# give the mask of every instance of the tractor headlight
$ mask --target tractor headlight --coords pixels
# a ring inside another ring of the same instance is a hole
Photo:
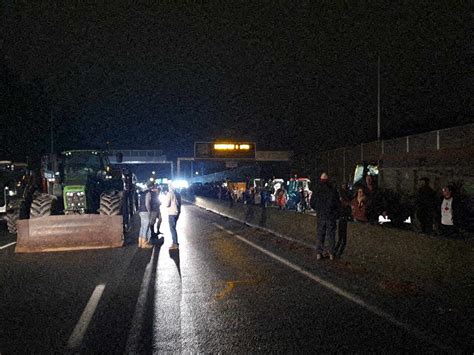
[[[66,196],[71,197],[75,196],[74,195],[74,192],[68,192],[67,191]]]

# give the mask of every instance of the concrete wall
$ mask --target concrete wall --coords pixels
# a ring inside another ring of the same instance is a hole
[[[431,178],[436,188],[450,181],[462,180],[468,189],[474,189],[474,165],[473,161],[474,151],[474,123],[462,126],[428,132],[421,134],[365,143],[354,146],[316,153],[316,171],[328,171],[332,179],[337,183],[348,182],[352,180],[355,165],[364,162],[380,163],[381,173],[379,180],[382,185],[398,191],[413,192],[418,183],[418,179],[425,176]]]

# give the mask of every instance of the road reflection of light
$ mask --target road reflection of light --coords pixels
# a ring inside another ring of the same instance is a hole
[[[128,337],[126,345],[126,354],[132,354],[137,353],[139,347],[139,343],[141,339],[142,329],[146,307],[147,297],[151,279],[154,256],[155,256],[155,247],[153,249],[150,260],[146,266],[140,289],[139,295],[137,300],[131,326]]]
[[[179,251],[169,255],[167,250],[162,250],[163,256],[158,260],[157,275],[154,286],[155,290],[153,326],[153,346],[154,352],[177,352],[198,350],[197,339],[194,323],[192,305],[196,303],[194,299],[195,293],[190,290],[197,281],[196,275],[192,270],[192,265],[188,268],[184,267],[181,276],[179,272],[180,266],[176,264],[174,260],[185,260],[186,264],[190,261],[192,249],[189,245],[192,234],[192,221],[186,206],[183,206],[182,211],[177,223],[178,239],[180,246]],[[165,244],[161,247],[167,249],[172,242],[166,209],[162,208],[163,223],[160,230],[164,232]],[[172,255],[176,255],[173,261]]]

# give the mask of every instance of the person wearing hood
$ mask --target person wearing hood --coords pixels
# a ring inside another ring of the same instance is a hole
[[[329,256],[330,260],[333,260],[336,252],[335,247],[335,242],[336,226],[340,205],[339,197],[337,191],[331,184],[327,173],[323,172],[317,185],[315,191],[312,195],[311,202],[311,207],[315,210],[317,218],[317,259],[321,260],[324,248],[324,244],[327,238],[329,246]]]

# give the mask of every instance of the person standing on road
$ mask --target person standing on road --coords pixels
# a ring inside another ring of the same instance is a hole
[[[416,215],[420,224],[421,229],[421,233],[432,234],[437,201],[436,193],[431,187],[429,178],[425,177],[419,179],[423,182],[421,187],[418,190],[416,196]]]
[[[150,218],[150,229],[152,238],[156,238],[160,233],[161,235],[160,228],[162,220],[160,209],[161,203],[159,197],[161,192],[161,188],[156,186],[156,184],[151,188],[150,195],[151,199],[150,203],[151,207]],[[155,223],[156,225],[156,231],[155,233]]]
[[[357,189],[356,195],[352,201],[351,204],[352,216],[354,221],[364,223],[368,222],[367,211],[367,206],[368,202],[367,201],[368,199],[365,193],[363,186],[359,186]]]
[[[314,193],[312,195],[311,207],[316,211],[317,221],[317,261],[322,258],[325,240],[327,238],[329,246],[329,256],[330,260],[333,260],[336,252],[335,247],[336,224],[340,207],[339,197],[337,191],[329,181],[328,173],[323,172],[318,183]]]
[[[179,247],[177,232],[176,227],[179,216],[181,212],[181,196],[179,192],[175,190],[172,184],[170,184],[168,193],[166,206],[168,214],[169,225],[172,238],[172,244],[170,249],[178,249]]]
[[[282,185],[278,190],[277,193],[277,203],[279,210],[284,210],[286,206],[286,191]]]
[[[152,248],[151,239],[150,216],[152,209],[152,199],[151,190],[155,184],[152,182],[147,183],[147,190],[140,193],[139,206],[139,214],[141,222],[139,235],[138,248]]]
[[[459,237],[459,228],[461,224],[462,218],[462,208],[460,204],[459,197],[453,194],[454,187],[451,185],[446,185],[442,190],[443,197],[440,204],[438,206],[438,221],[440,230],[442,235],[446,237]]]
[[[338,233],[338,237],[336,245],[336,254],[339,258],[344,251],[347,241],[347,228],[348,222],[351,217],[352,210],[351,209],[351,201],[348,187],[346,183],[343,183],[340,188],[340,212],[337,229]]]

